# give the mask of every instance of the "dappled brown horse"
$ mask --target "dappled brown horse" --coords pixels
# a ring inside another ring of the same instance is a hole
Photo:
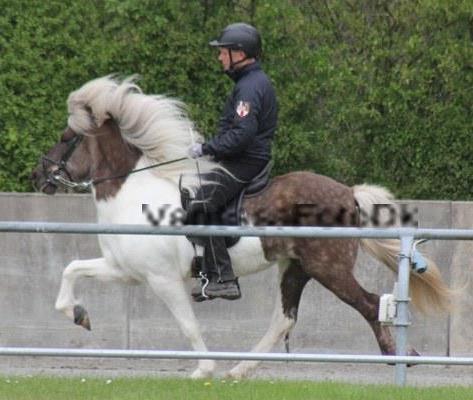
[[[147,219],[142,210],[143,203],[156,210],[166,204],[166,212],[160,224],[170,224],[172,211],[181,207],[178,184],[181,174],[191,189],[197,184],[195,161],[186,159],[186,151],[193,140],[200,139],[180,102],[165,97],[144,95],[131,79],[120,82],[107,76],[90,82],[70,95],[68,101],[69,121],[61,141],[49,150],[33,173],[34,185],[45,193],[53,194],[59,185],[83,188],[91,187],[96,206],[99,223],[116,223],[147,224]],[[229,250],[237,277],[250,274],[277,264],[279,271],[279,283],[273,316],[267,332],[252,351],[267,352],[294,327],[302,291],[309,279],[315,279],[362,315],[371,327],[383,354],[395,354],[395,345],[388,327],[381,325],[377,318],[379,296],[363,289],[352,274],[359,245],[395,272],[397,268],[399,240],[284,238],[267,238],[245,237]],[[72,261],[64,271],[55,307],[80,325],[90,329],[89,315],[73,294],[75,282],[80,277],[148,283],[155,293],[167,304],[195,351],[207,351],[184,282],[191,278],[191,261],[194,256],[193,247],[184,236],[151,236],[99,235],[102,258]],[[309,172],[293,172],[273,179],[261,193],[243,201],[249,224],[358,226],[360,211],[369,215],[374,204],[392,204],[392,197],[385,189],[375,186],[363,185],[348,187],[329,178]],[[411,275],[411,294],[414,304],[422,309],[433,308],[440,311],[448,309],[450,292],[442,281],[437,267],[430,260],[427,273]],[[215,361],[201,359],[193,377],[210,376],[214,371]],[[257,361],[244,361],[229,372],[234,377],[243,377],[256,365]],[[202,173],[216,167],[212,161],[201,159],[198,164]],[[160,167],[145,169],[155,163],[160,163]],[[412,348],[408,354],[418,354]]]

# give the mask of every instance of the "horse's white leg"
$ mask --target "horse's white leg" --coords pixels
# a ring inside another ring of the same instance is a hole
[[[74,286],[77,279],[81,277],[93,277],[105,281],[110,281],[124,279],[124,275],[119,271],[108,263],[104,258],[86,260],[74,260],[64,269],[60,289],[56,301],[55,308],[63,313],[77,324],[82,326],[87,329],[90,329],[90,324],[87,312],[79,303],[74,294]]]
[[[302,291],[309,278],[301,269],[297,261],[291,261],[290,263],[282,261],[279,265],[279,283],[276,297],[275,306],[269,328],[261,340],[251,351],[254,352],[269,352],[277,342],[289,334],[296,322],[299,303]],[[241,361],[229,372],[229,376],[236,379],[241,379],[248,375],[261,361]]]
[[[207,348],[203,340],[198,322],[196,318],[190,302],[190,297],[188,294],[183,280],[179,278],[165,278],[161,276],[150,276],[148,281],[154,292],[162,299],[176,319],[180,328],[183,333],[190,341],[192,348],[196,351],[206,352]],[[211,360],[199,360],[197,369],[192,373],[191,378],[195,379],[211,377],[215,369],[215,361]]]

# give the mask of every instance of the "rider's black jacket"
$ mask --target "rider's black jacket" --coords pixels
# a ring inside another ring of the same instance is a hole
[[[269,79],[260,66],[259,62],[255,62],[235,71],[230,76],[236,83],[232,92],[225,104],[218,126],[218,133],[211,139],[203,144],[203,154],[214,156],[216,161],[236,162],[243,164],[260,163],[271,159],[271,143],[277,127],[277,118],[278,108],[274,89]]]

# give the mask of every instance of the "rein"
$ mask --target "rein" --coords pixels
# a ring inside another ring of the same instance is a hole
[[[92,179],[88,181],[79,182],[75,182],[71,180],[65,178],[60,174],[60,170],[57,171],[58,173],[52,175],[52,179],[69,188],[78,189],[82,191],[88,190],[91,186],[99,184],[104,182],[110,180],[125,178],[132,174],[170,164],[182,161],[188,159],[187,157],[182,157],[180,158],[164,162],[153,164],[146,167],[141,168],[133,170],[127,173],[118,175],[114,175],[107,177]]]

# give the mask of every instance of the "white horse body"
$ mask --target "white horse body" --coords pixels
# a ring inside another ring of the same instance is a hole
[[[124,273],[132,275],[139,274],[145,281],[148,274],[154,273],[174,279],[190,279],[190,269],[194,251],[190,242],[184,236],[154,235],[99,235],[100,246],[103,254],[110,263],[114,262],[122,268]],[[169,179],[160,179],[150,172],[144,171],[128,178],[115,197],[104,200],[96,201],[98,223],[111,224],[149,224],[142,210],[142,204],[148,204],[152,210],[156,211],[166,205],[166,212],[160,225],[169,226],[171,211],[181,208],[179,189],[176,182]],[[272,265],[264,257],[260,239],[256,237],[247,237],[241,239],[229,252],[233,262],[233,268],[237,276],[242,276],[254,273],[264,269]],[[136,167],[140,168],[141,162]]]
[[[99,235],[99,243],[103,258],[88,260],[73,260],[63,272],[63,279],[55,307],[64,312],[69,318],[74,319],[74,307],[78,305],[78,300],[74,297],[73,289],[76,278],[91,277],[105,281],[147,282],[156,294],[163,300],[177,320],[183,333],[190,339],[192,347],[197,351],[207,351],[197,321],[191,306],[191,300],[186,283],[191,277],[191,261],[195,254],[191,243],[183,236],[155,235]],[[128,178],[114,197],[96,201],[98,223],[111,224],[149,224],[142,210],[142,204],[148,204],[152,210],[157,210],[164,205],[169,205],[160,225],[169,225],[171,212],[180,207],[180,196],[177,183],[170,179],[163,179],[148,171],[143,171]],[[245,237],[229,250],[236,276],[243,276],[260,271],[274,264],[265,259],[260,239],[256,237]],[[210,376],[214,369],[214,361],[199,361],[199,367],[191,377],[198,378]],[[242,367],[233,372],[234,377],[240,377],[247,373],[246,369],[256,363],[249,363],[244,372],[238,372]],[[279,305],[277,315],[282,317],[282,309]],[[139,161],[136,168],[143,167],[143,162]],[[254,350],[259,352],[261,347],[257,346]],[[269,350],[268,344],[263,347]]]

